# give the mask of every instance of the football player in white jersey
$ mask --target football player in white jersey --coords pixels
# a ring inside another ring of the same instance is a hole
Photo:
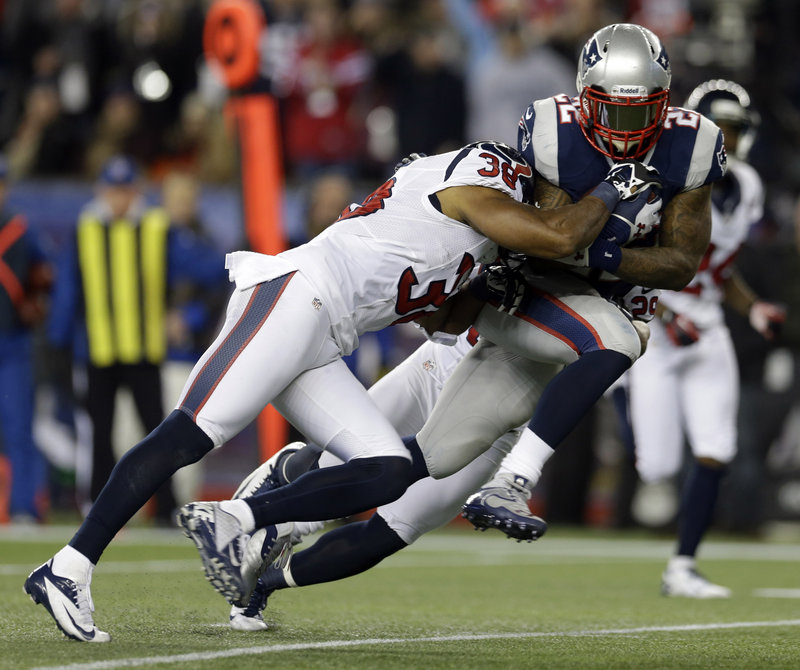
[[[659,180],[638,163],[618,165],[605,172],[588,195],[576,204],[544,212],[524,202],[524,191],[531,187],[532,169],[516,150],[494,142],[480,142],[457,151],[421,159],[399,171],[361,203],[347,209],[336,223],[307,244],[272,257],[243,251],[230,254],[225,262],[236,285],[221,332],[193,369],[175,409],[159,427],[122,457],[71,542],[28,576],[24,588],[35,602],[43,604],[66,636],[82,641],[109,642],[110,635],[94,626],[90,584],[92,572],[106,546],[130,518],[177,469],[198,460],[249,424],[269,402],[309,438],[343,459],[344,465],[316,470],[285,487],[243,500],[190,504],[181,509],[178,520],[199,550],[209,582],[233,604],[246,602],[254,586],[250,564],[271,558],[248,548],[247,538],[257,529],[268,527],[274,547],[290,520],[322,520],[356,513],[397,499],[413,479],[426,475],[423,460],[415,458],[341,359],[357,347],[359,334],[400,322],[427,319],[464,283],[475,265],[495,260],[499,246],[545,258],[563,258],[591,245],[621,198],[648,198],[647,186]]]
[[[685,436],[694,456],[683,486],[678,518],[678,544],[662,576],[662,591],[665,595],[698,598],[730,597],[731,589],[712,583],[697,572],[695,558],[700,542],[712,522],[720,480],[735,454],[739,380],[735,354],[721,306],[723,302],[749,319],[755,329],[770,340],[785,315],[782,309],[759,299],[735,271],[734,259],[751,226],[761,219],[764,195],[762,183],[754,168],[745,161],[755,132],[756,119],[747,92],[737,83],[725,80],[710,80],[698,86],[689,96],[685,107],[702,112],[722,128],[729,159],[727,175],[714,186],[711,241],[696,276],[684,290],[662,292],[647,354],[629,373],[629,410],[634,435],[637,472],[645,483],[664,481],[678,474],[683,462]]]

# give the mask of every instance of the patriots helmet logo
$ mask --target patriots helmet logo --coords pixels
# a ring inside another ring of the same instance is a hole
[[[520,119],[518,126],[518,145],[523,152],[527,149],[529,145],[531,140],[531,136],[529,128],[525,122],[525,118],[524,117]]]
[[[655,62],[663,68],[666,73],[671,74],[671,69],[670,65],[669,58],[663,45],[662,46],[659,55]]]
[[[727,168],[727,154],[724,145],[721,145],[719,150],[716,155],[716,157],[721,173],[725,175]]]
[[[596,65],[602,60],[602,56],[600,54],[598,43],[596,39],[592,39],[584,46],[581,57],[583,70],[583,74]]]

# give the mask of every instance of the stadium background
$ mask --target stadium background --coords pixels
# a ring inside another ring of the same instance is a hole
[[[679,104],[696,84],[710,77],[732,78],[747,87],[763,122],[751,158],[767,186],[767,215],[754,230],[744,254],[756,286],[800,288],[800,276],[764,276],[763,256],[771,245],[794,246],[800,176],[800,74],[798,70],[800,6],[791,0],[528,0],[415,0],[274,0],[259,3],[269,25],[261,42],[261,76],[253,89],[275,97],[281,113],[281,156],[287,178],[282,207],[285,236],[291,245],[306,240],[316,224],[313,187],[332,173],[345,179],[330,196],[359,200],[389,173],[397,160],[411,151],[437,152],[481,138],[485,128],[497,128],[491,137],[514,143],[516,119],[530,98],[574,90],[574,67],[581,44],[597,27],[616,21],[635,21],[652,28],[666,43],[673,66],[673,104]],[[163,177],[172,169],[187,169],[201,178],[200,218],[221,252],[246,246],[240,189],[239,154],[225,114],[226,91],[203,57],[202,34],[209,0],[6,0],[0,4],[3,40],[0,52],[0,145],[9,161],[13,180],[8,204],[26,215],[54,256],[73,227],[81,207],[90,199],[101,161],[116,151],[133,155],[145,171],[147,200],[158,203]],[[535,504],[568,522],[610,525],[671,523],[672,491],[655,492],[631,506],[632,483],[608,408],[601,408],[583,430],[569,459],[550,468],[562,484],[560,499],[549,499],[547,476]],[[787,407],[794,404],[798,382],[794,370],[800,347],[800,301],[775,352],[766,350],[735,323],[743,369]],[[800,520],[800,412],[791,412],[781,439],[769,447],[767,518],[782,521]],[[258,459],[256,430],[252,427],[181,479],[183,497],[213,497],[230,493]],[[420,339],[412,329],[397,329],[392,334],[366,339],[354,364],[366,385],[403,357]],[[53,447],[50,504],[54,511],[73,507],[69,437]],[[55,359],[42,338],[37,364],[41,389],[63,388],[70,364]],[[73,424],[67,406],[38,415],[39,431],[61,423],[69,436]],[[138,427],[124,409],[116,426],[118,448],[135,443]],[[536,93],[540,77],[553,86],[561,69],[570,88]],[[329,49],[302,51],[305,35],[331,39]],[[499,97],[505,72],[507,89],[522,97],[503,108]],[[168,376],[179,386],[186,367],[175,363]],[[508,69],[508,56],[517,48],[520,68]],[[314,72],[313,64],[335,73],[334,82]],[[308,131],[326,119],[322,134]],[[165,393],[170,403],[178,390]]]

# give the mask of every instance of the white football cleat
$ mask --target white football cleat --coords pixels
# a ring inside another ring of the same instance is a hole
[[[53,559],[50,560],[31,572],[24,584],[24,590],[36,604],[42,604],[54,619],[58,627],[66,637],[79,641],[92,642],[110,642],[111,635],[98,629],[94,623],[92,615],[94,609],[89,583],[91,572],[86,583],[78,583],[65,576],[56,575],[53,571]]]
[[[663,573],[661,591],[665,596],[701,599],[728,598],[732,595],[732,589],[712,583],[691,567],[685,568],[669,568]]]
[[[269,626],[264,620],[262,613],[266,607],[268,598],[271,593],[260,579],[259,579],[246,607],[232,606],[229,618],[230,627],[234,630],[245,632],[249,632],[267,630]]]

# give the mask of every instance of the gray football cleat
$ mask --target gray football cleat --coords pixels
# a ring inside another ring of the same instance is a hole
[[[525,540],[530,542],[539,538],[547,531],[547,525],[545,521],[531,513],[528,503],[531,494],[526,486],[528,481],[521,477],[517,477],[507,486],[495,486],[483,488],[468,498],[462,509],[462,516],[471,522],[478,531],[493,528],[501,531],[509,537],[521,541]]]

